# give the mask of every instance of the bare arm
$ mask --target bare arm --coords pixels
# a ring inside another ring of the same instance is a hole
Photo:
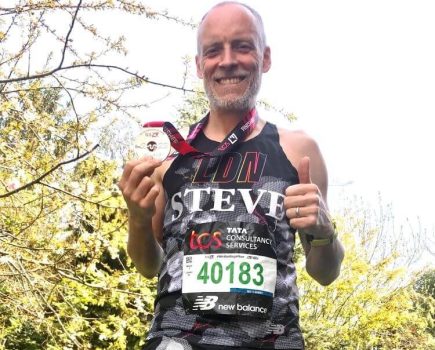
[[[127,163],[120,181],[119,186],[126,202],[129,212],[129,230],[127,250],[137,269],[141,274],[147,278],[152,278],[157,274],[160,268],[163,255],[163,251],[160,245],[162,234],[162,223],[164,204],[164,196],[161,179],[161,175],[158,168],[162,163],[148,157],[134,160]]]
[[[306,256],[306,269],[311,276],[322,285],[327,285],[331,283],[339,276],[341,263],[344,256],[344,249],[337,238],[333,239],[331,243],[319,246],[311,245],[308,240],[309,235],[315,239],[328,239],[334,235],[334,228],[330,218],[327,203],[327,189],[328,183],[326,166],[317,144],[313,140],[303,133],[298,133],[290,143],[293,151],[289,152],[292,162],[297,165],[300,184],[287,187],[285,202],[286,214],[290,221],[290,225],[298,230]]]

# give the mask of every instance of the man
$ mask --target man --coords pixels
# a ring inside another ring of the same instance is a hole
[[[298,298],[295,269],[292,259],[296,229],[299,234],[306,256],[306,267],[309,274],[322,285],[328,285],[338,276],[344,251],[335,234],[326,205],[327,181],[326,167],[316,143],[303,132],[283,130],[258,118],[255,109],[255,100],[261,84],[261,78],[271,67],[271,52],[266,43],[261,16],[252,8],[236,2],[224,2],[213,7],[203,18],[198,31],[197,74],[203,81],[210,104],[210,111],[206,120],[190,132],[197,134],[191,143],[194,150],[162,162],[146,157],[128,162],[119,184],[129,209],[129,229],[128,252],[140,272],[149,279],[159,273],[158,294],[155,305],[155,314],[145,349],[232,349],[236,348],[303,349],[303,341],[298,322]]]

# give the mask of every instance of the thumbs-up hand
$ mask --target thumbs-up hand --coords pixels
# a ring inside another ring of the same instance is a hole
[[[303,233],[312,235],[315,238],[321,238],[330,237],[334,232],[333,226],[331,222],[326,203],[323,199],[322,194],[317,185],[311,182],[310,158],[306,156],[301,159],[298,166],[299,184],[288,186],[285,192],[284,206],[286,211],[286,215],[289,220],[291,226]]]

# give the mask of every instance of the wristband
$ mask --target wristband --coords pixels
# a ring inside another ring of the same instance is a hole
[[[314,239],[308,240],[311,246],[315,247],[328,245],[333,243],[337,236],[337,232],[333,232],[335,233],[331,236],[327,238],[318,239]]]

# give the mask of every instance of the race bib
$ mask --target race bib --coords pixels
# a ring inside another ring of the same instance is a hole
[[[272,243],[272,239],[265,225],[250,223],[233,222],[229,223],[213,222],[194,225],[189,229],[185,236],[184,249],[182,290],[184,306],[188,312],[193,313],[215,315],[239,315],[266,318],[270,316],[275,288],[277,272],[276,253]]]

